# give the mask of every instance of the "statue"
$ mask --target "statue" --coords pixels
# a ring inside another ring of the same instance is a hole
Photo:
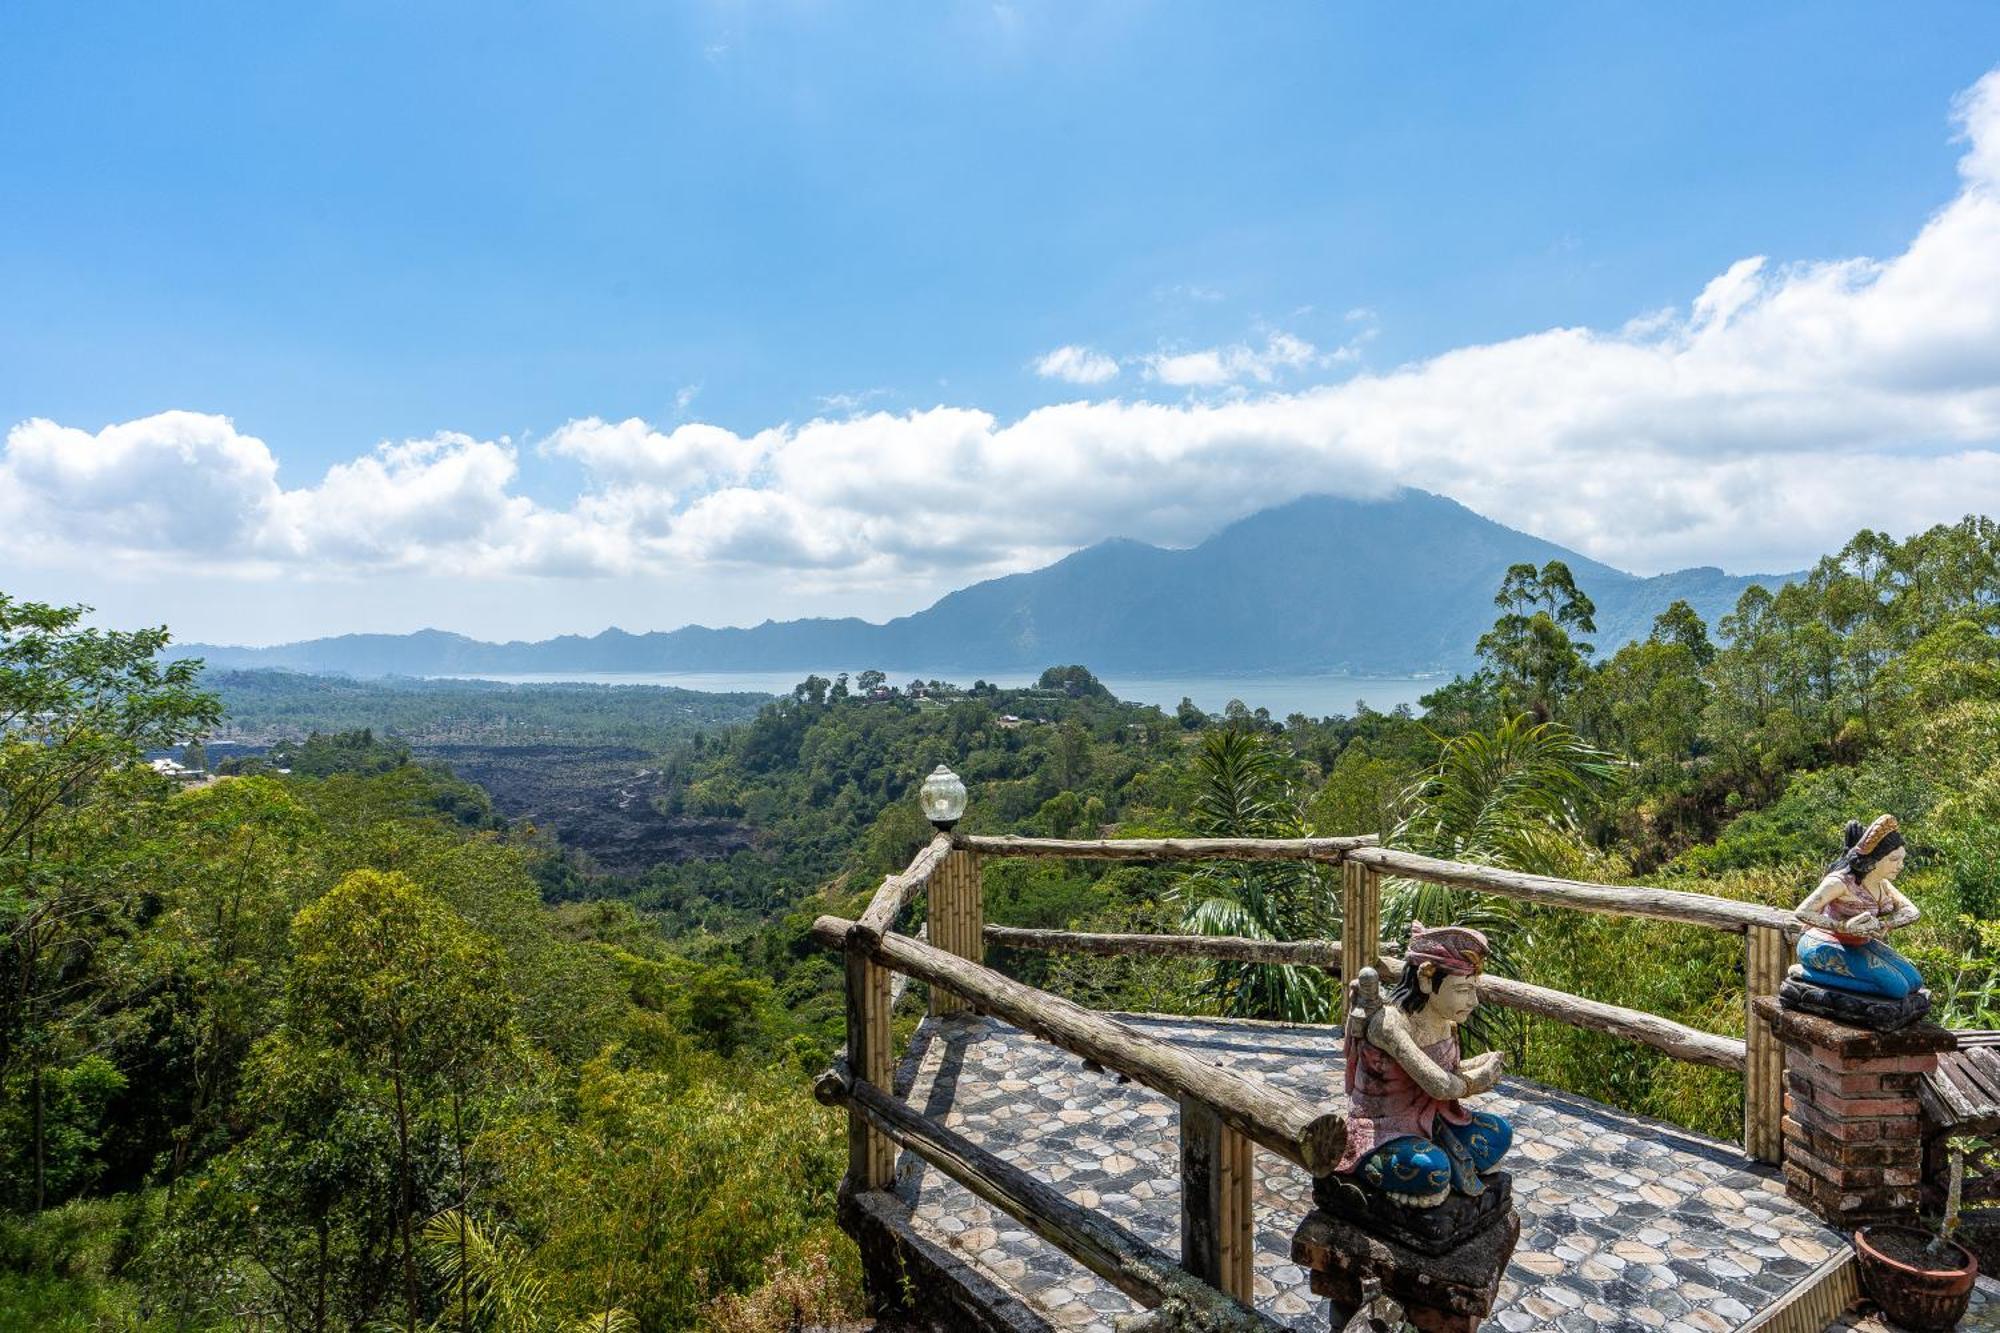
[[[1401,979],[1385,998],[1372,968],[1360,973],[1347,1023],[1345,1075],[1349,1104],[1347,1145],[1335,1172],[1316,1185],[1316,1199],[1324,1209],[1379,1227],[1433,1254],[1480,1230],[1509,1209],[1508,1177],[1495,1171],[1513,1137],[1509,1122],[1495,1113],[1466,1109],[1460,1099],[1494,1088],[1503,1069],[1504,1054],[1493,1050],[1461,1061],[1458,1028],[1478,1004],[1477,978],[1491,949],[1481,932],[1459,927],[1428,929],[1418,922],[1412,928]]]
[[[1889,932],[1918,920],[1921,912],[1892,882],[1906,860],[1905,842],[1895,817],[1884,813],[1865,828],[1852,820],[1845,829],[1844,850],[1795,914],[1808,928],[1798,942],[1796,964],[1779,990],[1783,1006],[1886,1032],[1904,1026],[1929,1012],[1930,997],[1917,970],[1885,941]]]

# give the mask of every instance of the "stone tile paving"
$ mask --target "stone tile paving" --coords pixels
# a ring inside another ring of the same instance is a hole
[[[1524,1229],[1488,1328],[1567,1333],[1727,1333],[1769,1307],[1846,1242],[1786,1197],[1775,1173],[1747,1163],[1738,1149],[1518,1079],[1478,1100],[1514,1120],[1517,1141],[1508,1159]],[[1085,1069],[1080,1059],[996,1020],[963,1015],[927,1022],[904,1074],[912,1104],[1170,1253],[1178,1252],[1178,1111],[1171,1100],[1137,1084]],[[1132,1301],[907,1153],[898,1182],[921,1225],[1026,1298],[1058,1327],[1110,1333],[1113,1315],[1138,1309]],[[1342,1095],[1338,1033],[1324,1027],[1144,1016],[1126,1019],[1143,1030],[1322,1102]],[[1255,1290],[1259,1307],[1296,1330],[1328,1328],[1328,1303],[1310,1294],[1306,1274],[1289,1260],[1290,1234],[1310,1206],[1310,1182],[1301,1169],[1257,1150]]]

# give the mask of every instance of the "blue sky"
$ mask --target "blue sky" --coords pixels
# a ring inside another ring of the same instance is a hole
[[[1248,510],[1359,471],[1364,488],[1420,483],[1625,567],[1794,565],[1848,535],[1852,512],[1815,527],[1768,503],[1758,532],[1712,513],[1719,483],[1684,442],[1711,438],[1776,461],[1740,484],[1776,487],[1816,427],[1787,417],[1782,448],[1760,451],[1752,416],[1703,418],[1715,389],[1573,445],[1603,462],[1627,441],[1685,487],[1653,497],[1644,531],[1603,508],[1608,477],[1520,494],[1399,444],[1424,385],[1376,399],[1413,366],[1449,372],[1466,349],[1506,349],[1487,374],[1533,376],[1551,330],[1585,331],[1585,345],[1699,335],[1697,297],[1748,257],[1769,257],[1723,320],[1810,303],[1790,286],[1803,269],[1901,256],[1939,213],[1983,191],[1965,100],[2000,58],[2000,7],[1543,5],[1533,6],[946,4],[9,5],[0,24],[0,429],[12,428],[0,502],[41,516],[11,547],[11,590],[173,620],[198,637],[264,638],[432,623],[494,635],[909,609],[950,587],[1116,534],[1183,543]],[[1956,383],[1932,416],[1880,401],[1881,429],[1818,447],[1970,461],[1879,527],[1934,521],[1990,478],[1983,383]],[[856,497],[940,483],[911,454],[958,450],[980,480],[954,503],[987,507],[1007,476],[1051,474],[1108,497],[1050,524],[1001,504],[953,541],[910,542],[912,511]],[[1093,451],[1110,426],[1057,405],[1116,405],[1137,452]],[[1340,412],[1288,436],[1282,423],[1360,380]],[[1780,364],[1810,338],[1797,325],[1755,339]],[[1183,433],[1220,432],[1202,461],[1160,449]],[[1455,389],[1472,422],[1522,411]],[[1983,322],[1933,364],[1979,359]],[[1491,449],[1531,449],[1547,418]]]

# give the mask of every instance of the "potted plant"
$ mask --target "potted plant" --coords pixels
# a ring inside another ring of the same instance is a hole
[[[1910,1226],[1877,1225],[1860,1228],[1854,1238],[1862,1288],[1893,1322],[1917,1333],[1941,1333],[1954,1327],[1966,1313],[1978,1268],[1976,1256],[1950,1238],[1958,1227],[1963,1179],[1963,1153],[1956,1149],[1951,1153],[1949,1184],[1944,1218],[1935,1234]]]

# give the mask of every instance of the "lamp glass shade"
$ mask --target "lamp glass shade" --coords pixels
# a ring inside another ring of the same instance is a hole
[[[936,826],[948,827],[956,823],[962,816],[966,807],[967,791],[963,781],[947,767],[941,764],[922,782],[919,794],[920,804],[927,819]]]

